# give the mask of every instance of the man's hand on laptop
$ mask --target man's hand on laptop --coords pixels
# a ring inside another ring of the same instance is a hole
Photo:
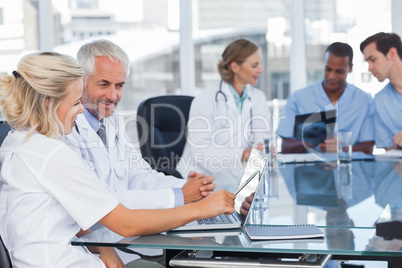
[[[198,201],[203,198],[211,194],[214,190],[216,186],[213,182],[215,177],[211,176],[205,176],[205,173],[200,174],[193,171],[188,174],[187,182],[182,188],[184,199],[184,203],[186,204]]]
[[[252,195],[247,196],[243,202],[242,203],[240,209],[240,214],[245,218],[246,218],[250,208],[255,193],[250,194]]]
[[[243,152],[242,157],[242,161],[247,161],[250,155],[251,151],[253,147],[250,147],[246,149]],[[264,148],[264,145],[262,143],[258,143],[254,148],[258,149],[259,151],[263,152]]]

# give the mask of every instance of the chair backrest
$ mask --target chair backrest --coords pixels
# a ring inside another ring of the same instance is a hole
[[[2,239],[0,235],[0,267],[3,268],[11,268],[12,266],[10,257],[7,249],[6,248]],[[8,134],[8,133],[10,130],[11,129],[8,123],[4,121],[0,121],[0,145],[1,145],[3,141]]]
[[[1,121],[0,119],[0,145],[1,145],[3,141],[8,134],[8,133],[11,129],[10,125],[5,121]]]
[[[0,267],[3,268],[11,268],[12,266],[11,260],[7,249],[6,248],[3,242],[1,236],[0,238]]]
[[[146,99],[139,105],[137,113],[137,128],[142,156],[153,168],[162,168],[175,169],[176,166],[183,152],[186,141],[186,128],[188,120],[191,103],[194,97],[190,96],[176,95],[167,95]]]

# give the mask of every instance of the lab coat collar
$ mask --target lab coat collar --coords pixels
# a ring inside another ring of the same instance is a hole
[[[230,108],[229,109],[233,112],[237,114],[239,113],[238,110],[234,97],[231,91],[230,92],[229,84],[224,81],[223,80],[222,87],[222,91],[225,95],[227,98],[227,104]],[[244,101],[242,110],[241,114],[247,114],[248,117],[250,113],[251,112],[249,112],[252,106],[253,91],[251,86],[247,84],[244,90],[247,92],[248,96]],[[218,91],[219,89],[219,83],[218,85]]]
[[[82,114],[77,115],[76,124],[79,133],[78,134],[76,129],[74,129],[72,134],[74,139],[73,142],[77,142],[82,143],[84,143],[79,146],[82,146],[90,148],[101,147],[105,147],[105,146],[95,131],[91,126],[84,115]],[[99,150],[106,154],[108,153],[107,150]],[[70,141],[71,143],[71,138]]]
[[[236,104],[235,99],[231,91],[230,90],[229,84],[223,80],[221,89],[224,95],[226,96],[227,100],[225,104],[223,105],[227,105],[231,111],[232,112],[236,114],[238,114],[238,109]],[[224,100],[222,101],[225,101],[223,97],[221,97],[219,98]],[[218,91],[219,89],[219,83],[218,85]]]
[[[90,135],[92,131],[96,134],[95,130],[92,127],[86,118],[84,114],[80,114],[77,116],[76,123],[76,124],[79,130],[79,134],[84,137],[85,137],[92,136]]]

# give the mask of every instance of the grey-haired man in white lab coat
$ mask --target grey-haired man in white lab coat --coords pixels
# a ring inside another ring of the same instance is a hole
[[[140,154],[126,138],[125,119],[114,110],[121,98],[125,82],[129,72],[129,60],[127,55],[118,45],[106,40],[97,40],[82,46],[78,52],[77,58],[84,70],[84,91],[81,100],[84,107],[84,113],[78,116],[75,129],[71,135],[67,136],[66,143],[74,150],[81,155],[87,165],[95,172],[102,183],[106,183],[124,205],[133,209],[169,208],[197,201],[209,195],[214,189],[213,177],[191,172],[186,180],[182,180],[153,171],[147,162],[142,158]],[[103,131],[105,125],[106,135],[106,141],[102,140],[98,131]],[[140,265],[145,268],[145,263]],[[126,263],[127,259],[122,260]]]

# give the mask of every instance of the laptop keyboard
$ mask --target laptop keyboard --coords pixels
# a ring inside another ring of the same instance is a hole
[[[222,214],[214,217],[203,219],[198,220],[198,223],[203,225],[204,224],[219,224],[232,223],[231,215],[228,215]]]

